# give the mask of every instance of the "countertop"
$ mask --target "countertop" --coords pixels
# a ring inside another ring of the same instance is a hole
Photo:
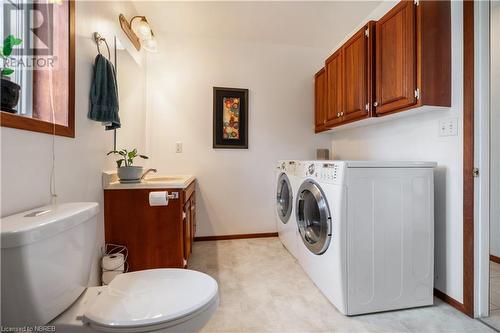
[[[104,190],[123,189],[167,189],[171,188],[180,189],[186,189],[196,178],[192,175],[164,175],[150,174],[140,183],[124,184],[119,182],[116,171],[104,171],[102,175],[103,188]]]

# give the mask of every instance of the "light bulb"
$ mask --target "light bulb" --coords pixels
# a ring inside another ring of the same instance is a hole
[[[157,52],[157,42],[155,38],[153,37],[143,42],[142,44],[145,50],[151,52]]]
[[[150,38],[151,36],[151,30],[148,23],[145,19],[141,19],[135,26],[135,30],[138,36],[141,40],[145,40]]]

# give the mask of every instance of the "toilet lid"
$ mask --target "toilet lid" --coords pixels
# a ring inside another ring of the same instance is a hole
[[[86,321],[100,326],[111,327],[127,327],[148,326],[171,321],[189,315],[210,303],[218,293],[218,284],[212,277],[200,272],[183,269],[153,269],[122,274],[115,277],[110,283],[88,308],[84,315]]]

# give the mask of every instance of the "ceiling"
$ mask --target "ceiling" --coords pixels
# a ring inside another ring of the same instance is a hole
[[[156,35],[175,37],[218,38],[239,41],[283,44],[330,49],[334,47],[350,33],[379,5],[382,1],[343,1],[321,2],[306,1],[300,2],[267,2],[263,1],[251,2],[236,1],[232,2],[179,2],[157,1],[136,1],[134,4],[138,13],[147,17]]]

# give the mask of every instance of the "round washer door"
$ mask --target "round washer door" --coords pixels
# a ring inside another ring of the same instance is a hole
[[[305,180],[298,190],[296,202],[296,215],[298,227],[302,240],[306,247],[313,253],[318,255],[324,253],[327,249],[330,243],[332,226],[331,225],[331,216],[327,201],[319,185],[312,180]]]
[[[276,201],[277,212],[281,221],[285,224],[288,222],[292,212],[293,198],[292,189],[289,180],[288,176],[283,172],[278,179]]]

